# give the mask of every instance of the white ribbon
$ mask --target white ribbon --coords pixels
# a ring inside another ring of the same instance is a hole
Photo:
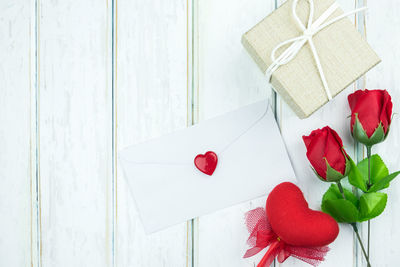
[[[288,63],[294,59],[304,45],[308,42],[310,46],[313,56],[319,72],[320,77],[329,100],[331,100],[332,96],[327,83],[313,40],[313,36],[323,29],[332,24],[350,15],[366,10],[368,8],[366,7],[359,8],[336,17],[328,21],[326,21],[333,12],[340,6],[335,2],[317,19],[313,23],[314,9],[314,4],[313,0],[308,0],[310,8],[310,13],[308,19],[307,27],[301,22],[296,12],[297,4],[299,0],[294,0],[292,6],[292,14],[296,22],[303,32],[303,34],[297,37],[289,39],[280,43],[272,50],[271,57],[272,63],[268,68],[265,73],[269,82],[271,79],[272,73],[279,68],[279,67]],[[277,59],[276,54],[277,50],[286,45],[291,44]]]

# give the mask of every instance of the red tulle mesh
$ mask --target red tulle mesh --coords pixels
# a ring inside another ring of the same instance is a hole
[[[266,213],[264,208],[259,207],[255,209],[251,210],[245,214],[245,219],[247,228],[250,234],[250,236],[247,241],[248,246],[255,246],[256,244],[257,237],[257,233],[261,231],[270,231],[272,230],[270,225],[266,217]]]
[[[245,253],[244,258],[250,257],[258,253],[265,248],[269,246],[269,248],[257,267],[266,267],[270,265],[276,256],[280,263],[284,262],[288,257],[293,256],[311,265],[316,266],[320,264],[329,250],[328,246],[320,247],[300,247],[287,244],[274,233],[270,225],[264,208],[259,207],[246,213],[245,216],[246,225],[250,235],[247,241],[248,245],[252,247]]]
[[[290,255],[310,264],[310,265],[317,266],[323,261],[325,256],[329,250],[329,246],[319,247],[298,247],[287,245],[285,247],[285,251],[287,251]]]

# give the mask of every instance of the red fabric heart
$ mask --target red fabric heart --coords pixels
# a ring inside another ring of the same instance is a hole
[[[195,157],[194,162],[195,166],[202,172],[206,174],[211,176],[215,170],[217,165],[218,159],[217,154],[211,151],[209,151],[204,154],[199,154]]]
[[[330,216],[322,212],[309,209],[308,204],[305,199],[301,190],[295,184],[288,182],[284,182],[275,187],[268,196],[266,206],[266,212],[272,228],[279,238],[291,245],[309,247],[324,246],[329,244],[335,240],[339,232],[338,223]]]

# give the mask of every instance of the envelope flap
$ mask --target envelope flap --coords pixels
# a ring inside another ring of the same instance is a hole
[[[162,137],[150,140],[146,142],[128,147],[119,153],[119,158],[130,163],[145,164],[187,164],[192,163],[195,156],[211,150],[218,154],[227,147],[232,145],[262,118],[270,109],[267,101],[261,101],[255,104],[249,105],[234,111],[197,124],[186,129],[180,130]]]

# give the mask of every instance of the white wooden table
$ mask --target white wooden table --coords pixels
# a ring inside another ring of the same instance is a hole
[[[247,233],[243,223],[243,214],[250,209],[264,204],[265,197],[189,221],[150,236],[145,235],[131,196],[117,162],[118,151],[124,147],[183,127],[268,97],[275,103],[276,115],[301,187],[313,208],[318,208],[321,194],[329,185],[318,182],[308,167],[301,136],[313,129],[328,124],[336,129],[343,138],[350,154],[359,161],[363,156],[363,150],[352,143],[349,132],[347,94],[358,88],[388,88],[394,99],[394,111],[398,112],[400,104],[400,51],[398,0],[338,0],[345,11],[368,3],[368,15],[351,18],[383,60],[380,65],[307,120],[299,120],[283,102],[271,92],[267,83],[240,43],[241,35],[280,4],[278,0],[172,0],[81,0],[0,0],[0,266],[62,267],[67,266],[200,267],[253,266],[262,255],[246,260],[241,258],[246,248]],[[385,212],[372,222],[372,266],[397,266],[400,253],[398,246],[400,238],[400,182],[396,181],[389,190],[389,201]],[[365,266],[350,227],[344,224],[323,266]],[[389,138],[377,148],[392,170],[400,168],[400,130],[398,116],[395,116]],[[290,259],[281,266],[308,266],[296,260]]]

